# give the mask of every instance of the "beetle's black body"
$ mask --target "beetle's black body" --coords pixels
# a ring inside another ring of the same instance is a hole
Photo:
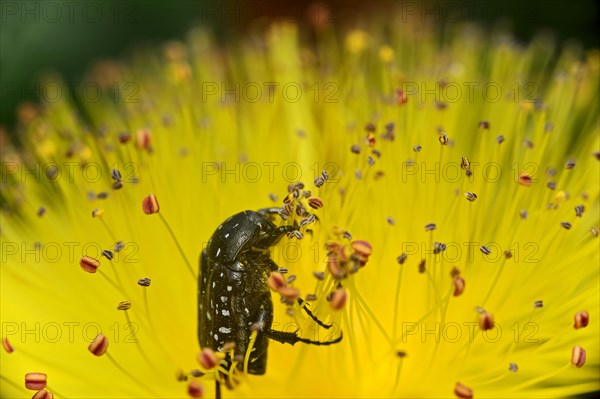
[[[249,358],[248,369],[244,371],[251,374],[264,374],[266,370],[267,350],[269,338],[285,343],[293,344],[299,341],[314,344],[328,344],[341,341],[341,336],[333,341],[322,342],[303,339],[292,333],[271,330],[273,318],[273,306],[267,280],[271,272],[279,269],[270,257],[269,248],[275,245],[287,233],[297,230],[297,226],[276,226],[266,215],[277,213],[277,207],[256,212],[248,210],[232,216],[219,226],[209,241],[206,249],[202,252],[198,282],[198,334],[200,347],[209,347],[216,351],[220,351],[226,343],[234,342],[236,355],[245,356],[247,351],[253,326],[258,326],[256,340]],[[320,322],[305,308],[309,315],[321,325],[328,327]],[[231,365],[232,359],[226,356],[227,366]],[[243,370],[243,361],[237,367]]]

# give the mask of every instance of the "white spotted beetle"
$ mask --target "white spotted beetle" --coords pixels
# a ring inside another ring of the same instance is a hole
[[[298,342],[317,345],[328,345],[340,342],[343,334],[330,341],[314,341],[299,337],[296,332],[287,332],[272,330],[273,314],[273,305],[267,280],[271,272],[279,269],[270,256],[269,248],[277,244],[283,235],[298,230],[298,226],[277,226],[268,218],[280,212],[280,208],[268,208],[257,211],[247,210],[230,217],[217,228],[202,253],[200,261],[200,274],[198,280],[198,339],[201,347],[209,347],[216,351],[221,351],[226,343],[235,343],[235,357],[245,358],[253,328],[258,332],[249,358],[248,369],[244,371],[242,362],[238,363],[238,370],[251,374],[262,375],[266,370],[267,350],[269,339],[284,343],[294,344]],[[297,299],[300,305],[315,322],[326,328],[332,327],[318,320],[306,307],[302,299]],[[221,375],[216,381],[217,397],[220,397],[220,381],[222,377],[228,388],[232,387],[228,375]],[[231,367],[233,360],[228,353],[222,363],[228,371]]]

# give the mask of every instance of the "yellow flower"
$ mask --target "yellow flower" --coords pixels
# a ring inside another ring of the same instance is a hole
[[[304,238],[285,237],[271,251],[272,259],[289,273],[273,276],[269,286],[299,289],[311,312],[333,328],[319,327],[298,304],[286,305],[273,293],[275,328],[315,341],[331,341],[343,334],[342,342],[324,347],[270,343],[265,376],[236,374],[239,383],[223,397],[562,397],[599,389],[599,265],[598,68],[597,52],[586,58],[569,47],[550,68],[553,44],[542,38],[523,48],[503,36],[486,38],[471,27],[456,29],[439,48],[432,30],[414,30],[408,24],[391,23],[385,39],[379,22],[338,40],[329,29],[321,32],[315,47],[299,39],[296,25],[277,24],[265,35],[256,32],[240,43],[219,47],[205,30],[192,31],[186,44],[169,43],[163,55],[139,54],[126,64],[102,63],[89,75],[90,89],[73,102],[67,95],[28,110],[19,131],[20,146],[2,148],[2,203],[2,393],[8,397],[27,395],[24,378],[37,390],[46,373],[48,390],[60,398],[136,397],[214,396],[214,369],[201,371],[227,356],[198,346],[197,260],[215,230],[225,219],[243,210],[284,206],[288,184],[305,183],[293,205],[301,204],[319,219],[301,228]],[[305,219],[306,215],[274,219],[282,226]],[[66,91],[61,82],[51,77],[44,83]]]

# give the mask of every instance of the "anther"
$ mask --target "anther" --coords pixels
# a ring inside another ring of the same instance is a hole
[[[584,328],[588,326],[589,322],[589,313],[586,311],[581,311],[577,313],[576,313],[574,317],[574,328],[577,329]]]
[[[397,357],[401,358],[405,358],[407,355],[408,354],[404,351],[397,351],[396,354]]]
[[[391,225],[395,225],[396,223],[394,219],[392,217],[388,216],[387,218],[386,216],[386,221]]]
[[[443,243],[438,242],[434,242],[433,244],[434,248],[433,254],[438,254],[442,252],[447,248],[445,244]]]
[[[121,144],[125,144],[129,142],[131,140],[131,136],[130,134],[126,132],[123,132],[119,134],[119,141]]]
[[[301,239],[304,237],[304,234],[297,230],[293,230],[295,231],[292,231],[287,234],[289,238],[295,238],[300,240]]]
[[[492,252],[491,251],[488,247],[484,246],[482,246],[481,245],[480,250],[483,254],[488,255]]]
[[[182,369],[178,369],[176,373],[176,378],[178,382],[182,382],[187,381],[188,377],[187,376]]]
[[[89,273],[96,273],[97,270],[100,265],[100,261],[92,257],[85,255],[80,260],[80,265],[83,270]]]
[[[521,172],[519,176],[519,184],[523,186],[528,187],[532,185],[533,179],[525,172]]]
[[[355,144],[351,146],[351,152],[355,154],[360,154],[361,150],[360,146],[356,144]]]
[[[189,382],[188,387],[188,395],[193,398],[200,398],[204,396],[204,386],[197,381],[193,380]]]
[[[504,255],[506,259],[508,259],[512,258],[512,252],[510,250],[506,250],[505,252],[504,250]]]
[[[593,237],[598,237],[599,233],[598,229],[594,227],[591,227],[593,228],[589,228],[591,229],[589,230]]]
[[[4,349],[7,353],[11,353],[14,352],[14,348],[10,343],[7,337],[2,339],[2,344]]]
[[[484,311],[480,316],[479,321],[479,325],[482,331],[483,330],[489,330],[493,328],[494,326],[494,320],[493,316],[490,312]]]
[[[196,369],[194,369],[190,371],[190,374],[194,377],[198,378],[203,376],[205,373],[200,370]]]
[[[47,375],[44,373],[35,372],[33,373],[27,373],[25,376],[25,387],[30,390],[41,390],[45,388],[47,384]]]
[[[446,133],[442,131],[440,134],[439,138],[439,142],[443,145],[447,145],[448,143],[448,137]]]
[[[137,131],[136,136],[136,147],[141,150],[148,150],[150,149],[150,145],[151,137],[149,129],[141,129]]]
[[[534,302],[534,307],[537,308],[542,308],[543,306],[543,302],[542,300],[538,300]]]
[[[480,121],[479,124],[479,128],[488,130],[490,127],[490,123],[487,121]]]
[[[290,275],[287,279],[287,284],[291,284],[292,282],[296,280],[296,275]]]
[[[422,150],[422,146],[417,144],[418,145],[413,146],[413,151],[416,152],[420,152]]]
[[[349,231],[345,230],[344,230],[342,234],[342,236],[343,238],[348,240],[352,240],[352,235]]]
[[[214,368],[219,364],[219,360],[215,352],[209,347],[204,347],[198,356],[198,361],[204,370],[210,370]]]
[[[300,299],[300,290],[296,288],[292,287],[285,286],[280,288],[279,287],[278,293],[285,299],[287,303],[291,303],[295,302],[299,297]]]
[[[403,264],[405,263],[407,259],[407,255],[406,253],[402,253],[401,255],[397,257],[397,262],[402,265]]]
[[[160,208],[159,204],[155,195],[154,194],[150,194],[144,198],[142,205],[143,212],[148,215],[154,214],[159,212]]]
[[[585,207],[583,205],[579,205],[574,208],[577,217],[582,217],[583,212],[585,211]]]
[[[426,232],[430,231],[434,231],[436,228],[436,224],[432,223],[428,223],[430,224],[425,225],[425,230]]]
[[[278,197],[274,193],[270,193],[269,195],[269,199],[274,202],[277,202],[278,201]]]
[[[38,213],[36,213],[38,217],[43,217],[46,212],[46,208],[44,207],[40,207],[37,212]]]
[[[107,337],[102,334],[98,334],[89,346],[88,349],[93,355],[97,356],[101,356],[105,354],[107,350],[109,342],[108,341]]]
[[[112,169],[111,172],[111,176],[113,180],[117,181],[121,181],[122,179],[122,177],[120,171],[117,169]]]
[[[466,386],[462,384],[457,382],[454,391],[454,393],[458,398],[463,399],[472,399],[473,397],[473,390]]]
[[[453,296],[459,296],[464,292],[465,286],[465,281],[462,277],[458,276],[455,276],[453,280],[454,289]]]
[[[277,272],[272,272],[267,281],[267,283],[270,289],[278,293],[280,289],[286,286],[286,282],[285,279],[281,273]]]
[[[521,209],[520,214],[521,219],[526,219],[528,215],[528,214],[527,210],[522,210]]]
[[[117,181],[112,184],[112,187],[114,190],[118,190],[122,188],[123,186],[123,182],[121,181]]]
[[[113,258],[113,252],[109,250],[104,250],[101,252],[102,256],[103,256],[109,260],[112,260]]]
[[[337,288],[332,294],[329,300],[330,305],[332,309],[336,310],[340,310],[344,307],[347,300],[347,291],[343,288]]]
[[[504,142],[505,139],[503,135],[499,135],[496,139],[497,143],[500,144],[503,142]]]
[[[568,230],[571,229],[572,226],[571,223],[567,222],[561,222],[561,226],[564,228]]]
[[[310,197],[308,200],[308,204],[311,208],[315,209],[319,209],[323,208],[324,204],[321,198],[317,197]]]
[[[46,389],[47,388],[45,388],[36,392],[32,397],[32,399],[52,399],[54,398],[54,394]]]
[[[305,301],[315,301],[317,298],[318,297],[314,294],[308,294],[305,299],[307,300]]]
[[[351,245],[353,250],[359,254],[367,257],[371,255],[372,253],[372,248],[370,243],[364,240],[356,240],[351,243]]]
[[[131,307],[132,306],[130,301],[122,301],[118,304],[117,309],[117,310],[121,310],[125,311],[130,309]]]
[[[575,166],[575,161],[573,160],[568,160],[565,164],[565,169],[573,169]]]
[[[522,143],[525,148],[532,149],[534,148],[534,143],[532,141],[525,139]]]
[[[367,162],[369,166],[373,166],[375,163],[375,161],[373,157],[369,156],[367,158]]]
[[[104,199],[108,198],[108,193],[106,192],[101,192],[97,194],[96,197],[98,199],[104,200]]]
[[[278,270],[279,273],[283,275],[288,273],[288,269],[286,268],[280,267]]]
[[[103,215],[104,211],[104,210],[96,208],[92,212],[92,217],[101,217]]]
[[[115,252],[117,252],[121,251],[124,247],[125,244],[121,241],[118,241],[113,248]]]
[[[323,272],[313,272],[313,276],[320,281],[323,281],[325,278],[325,273]]]
[[[518,371],[518,365],[515,363],[510,363],[509,366],[509,371],[513,372],[514,373]]]
[[[577,345],[573,347],[572,351],[571,364],[576,367],[580,368],[585,364],[586,358],[586,352],[581,346]]]
[[[547,183],[547,187],[552,190],[555,190],[557,186],[557,183],[553,181],[548,181]]]
[[[470,162],[466,156],[462,156],[461,159],[461,168],[464,170],[469,170],[470,168],[471,163]]]
[[[425,272],[426,268],[426,260],[424,259],[423,258],[419,264],[418,269],[421,274]]]

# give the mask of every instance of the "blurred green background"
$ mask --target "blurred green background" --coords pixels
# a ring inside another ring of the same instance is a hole
[[[262,18],[273,19],[281,15],[297,20],[305,16],[309,2],[266,0],[177,0],[167,1],[145,0],[75,0],[41,1],[0,0],[0,126],[12,126],[15,121],[15,108],[21,101],[36,99],[35,83],[42,71],[59,71],[66,81],[77,82],[81,74],[96,60],[126,56],[131,46],[143,43],[159,43],[170,38],[182,38],[191,27],[202,24],[212,27],[220,38],[225,38]],[[554,33],[559,41],[576,39],[588,48],[598,46],[599,7],[594,0],[531,0],[510,2],[495,0],[460,0],[456,1],[424,0],[425,6],[433,13],[462,10],[466,19],[484,24],[506,21],[511,23],[516,36],[524,41],[540,30],[546,29]],[[359,18],[369,11],[387,8],[402,1],[364,1],[320,0],[331,8],[332,21],[339,22]],[[407,7],[416,4],[416,0],[405,0]]]

